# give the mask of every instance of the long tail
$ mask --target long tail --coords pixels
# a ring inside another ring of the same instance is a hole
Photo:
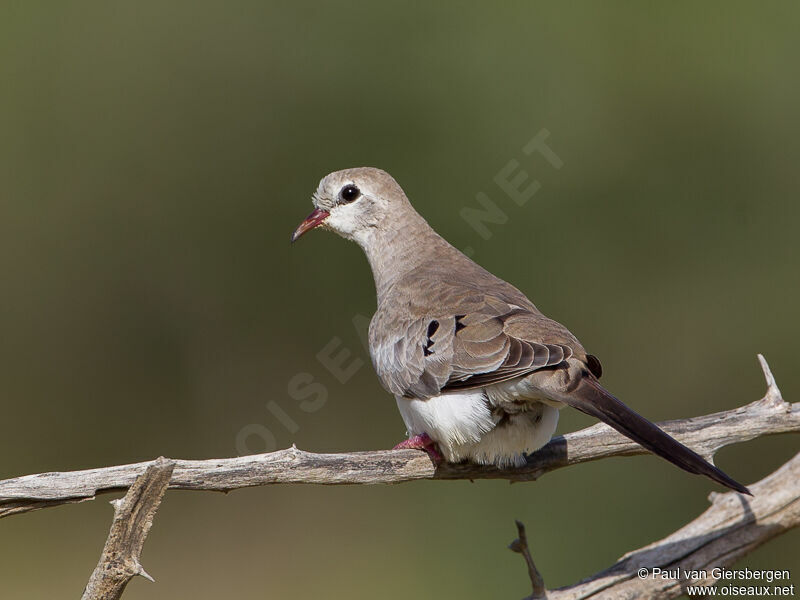
[[[689,472],[703,475],[731,489],[744,494],[752,495],[748,489],[705,460],[699,455],[673,438],[658,427],[631,409],[611,394],[592,376],[582,378],[577,388],[565,397],[560,398],[572,407],[601,420],[627,437],[638,443],[645,448]]]

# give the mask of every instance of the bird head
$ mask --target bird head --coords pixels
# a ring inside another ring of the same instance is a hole
[[[297,228],[290,237],[293,242],[310,230],[318,227],[332,231],[347,239],[358,242],[363,245],[373,231],[391,226],[393,216],[402,212],[409,204],[401,188],[389,174],[379,169],[367,167],[360,167],[333,172],[322,179],[313,197],[314,210]]]

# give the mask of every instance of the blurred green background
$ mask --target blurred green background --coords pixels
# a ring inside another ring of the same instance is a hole
[[[544,313],[562,321],[604,362],[606,386],[655,421],[735,408],[762,396],[765,386],[755,355],[765,353],[787,400],[798,400],[798,372],[800,92],[800,9],[796,3],[536,3],[472,4],[209,2],[5,2],[0,5],[0,377],[2,477],[154,459],[236,456],[243,428],[256,425],[278,445],[328,452],[391,447],[405,432],[393,400],[379,386],[352,320],[374,310],[373,280],[358,247],[317,231],[290,248],[288,235],[311,208],[310,195],[326,172],[351,166],[376,165],[392,172],[430,224],[459,247],[472,246],[475,260],[528,293]],[[516,517],[527,524],[535,558],[550,588],[579,581],[632,549],[664,536],[705,509],[712,485],[651,456],[610,460],[556,472],[533,484],[433,482],[371,487],[270,486],[228,494],[169,492],[142,555],[157,584],[134,580],[124,598],[518,598],[529,590],[522,560],[508,551]],[[96,562],[113,514],[105,498],[1,521],[0,598],[78,597]],[[796,436],[757,440],[719,453],[717,463],[745,484],[760,479],[799,450]],[[753,552],[740,566],[800,570],[797,531]],[[523,208],[513,204],[492,179],[512,159],[542,186]],[[510,217],[484,241],[458,214],[487,193]],[[343,386],[315,357],[334,337],[366,364]],[[296,373],[309,373],[329,391],[325,406],[305,413],[287,391]],[[521,147],[544,128],[564,167],[558,170]],[[587,426],[592,420],[564,410],[559,432]],[[270,440],[251,435],[244,442],[253,453],[268,448]],[[288,428],[274,415],[276,405],[297,425]]]

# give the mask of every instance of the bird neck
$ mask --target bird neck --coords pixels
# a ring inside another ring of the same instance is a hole
[[[414,213],[394,223],[392,228],[373,228],[365,235],[356,240],[365,252],[373,274],[379,305],[394,283],[425,263],[432,254],[453,251],[457,252],[452,246],[437,234],[419,214]]]

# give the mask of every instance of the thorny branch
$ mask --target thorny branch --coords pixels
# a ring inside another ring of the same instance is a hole
[[[154,461],[69,472],[41,473],[0,481],[0,517],[94,499],[97,494],[130,488],[125,498],[115,504],[115,519],[104,551],[83,598],[118,598],[131,576],[145,573],[139,564],[139,553],[165,489],[224,491],[262,485],[288,483],[327,484],[361,484],[396,483],[425,479],[506,479],[512,481],[532,481],[555,469],[608,457],[643,454],[647,451],[602,423],[577,432],[557,437],[530,457],[523,467],[506,469],[468,464],[434,466],[425,453],[413,450],[317,454],[290,448],[272,453],[223,459]],[[511,548],[526,557],[535,597],[558,599],[655,597],[666,598],[681,594],[685,582],[638,579],[635,568],[674,565],[726,566],[761,544],[800,523],[800,454],[751,488],[756,497],[751,499],[734,493],[712,494],[712,506],[694,521],[663,540],[628,554],[611,568],[571,587],[547,591],[530,555],[523,525],[519,524],[519,537]],[[720,448],[766,435],[800,431],[800,403],[785,403],[763,356],[758,355],[768,386],[765,397],[738,409],[660,424],[661,428],[711,461]],[[98,585],[114,580],[108,596],[95,591]]]
[[[325,484],[363,484],[396,483],[425,479],[505,479],[513,481],[532,481],[552,470],[612,456],[628,456],[648,453],[642,447],[602,423],[556,438],[532,455],[523,467],[506,469],[470,464],[443,464],[436,468],[425,453],[417,450],[389,450],[332,454],[307,453],[294,447],[275,452],[234,458],[198,460],[176,460],[169,489],[226,491],[253,486],[288,483]],[[660,423],[664,430],[708,459],[720,448],[766,435],[800,431],[800,403],[784,403],[762,356],[762,366],[770,386],[764,398],[737,409],[698,417]],[[152,462],[143,462],[80,471],[43,473],[0,481],[0,517],[62,504],[94,499],[95,494],[128,488]]]

